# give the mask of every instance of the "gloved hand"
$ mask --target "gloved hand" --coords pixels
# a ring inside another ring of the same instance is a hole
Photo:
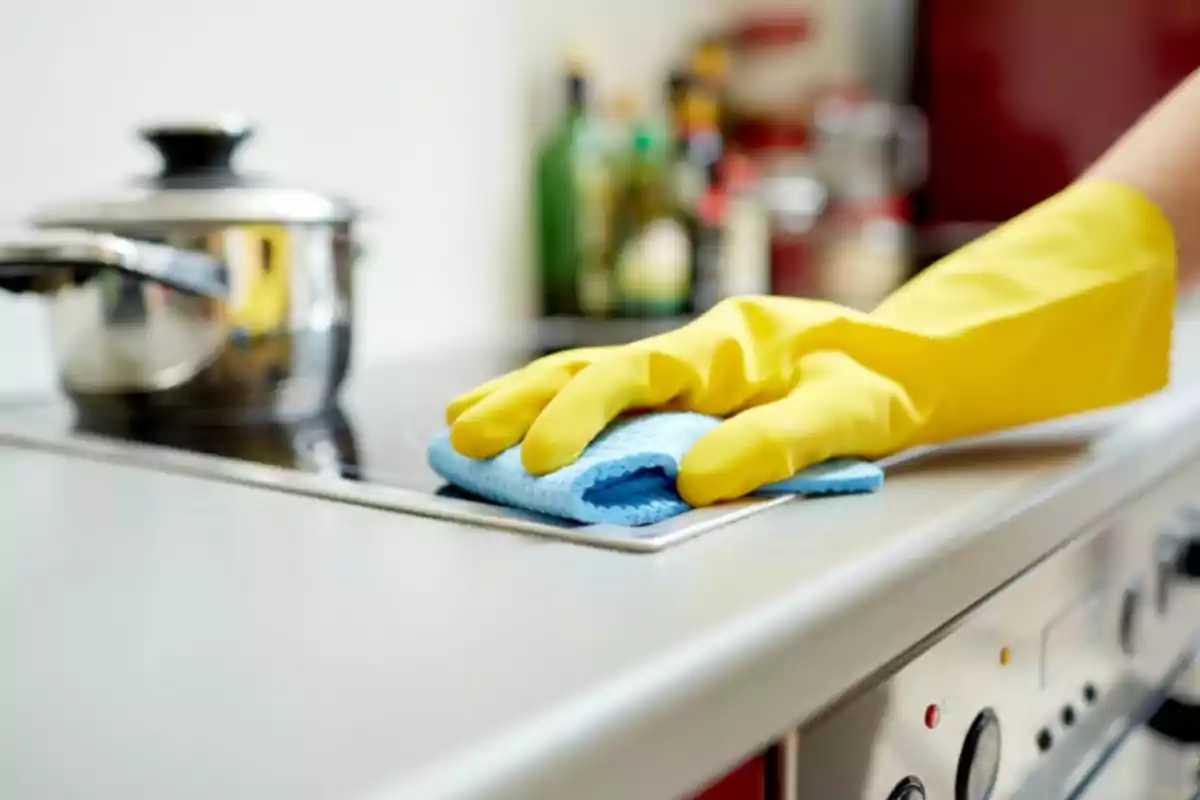
[[[927,269],[868,315],[823,302],[791,298],[759,297],[731,299],[679,330],[623,346],[575,350],[549,356],[461,396],[448,407],[452,446],[468,457],[487,458],[522,441],[522,463],[533,474],[544,474],[571,463],[606,425],[625,410],[655,408],[685,409],[730,418],[696,443],[683,459],[677,485],[683,497],[696,506],[736,497],[832,456],[876,457],[909,447],[1031,422],[1128,401],[1161,388],[1167,382],[1175,279],[1175,249],[1171,227],[1158,208],[1135,190],[1112,182],[1088,181],[1073,186]]]

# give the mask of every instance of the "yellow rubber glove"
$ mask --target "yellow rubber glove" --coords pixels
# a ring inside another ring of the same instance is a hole
[[[1156,206],[1135,190],[1110,182],[1080,182],[927,269],[868,315],[823,302],[777,297],[733,298],[679,330],[626,345],[570,351],[546,357],[457,398],[448,409],[452,445],[467,457],[490,457],[522,441],[522,461],[531,474],[544,474],[571,463],[610,421],[628,409],[684,409],[730,418],[698,441],[683,459],[677,486],[688,503],[702,505],[743,495],[831,456],[877,457],[918,444],[931,443],[1129,401],[1163,387],[1168,377],[1176,260],[1172,228]]]

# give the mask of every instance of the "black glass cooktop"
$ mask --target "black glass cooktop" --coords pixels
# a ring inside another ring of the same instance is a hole
[[[107,418],[79,421],[66,399],[48,398],[26,402],[0,402],[0,426],[13,430],[59,434],[84,433],[108,438],[244,460],[279,467],[425,491],[436,491],[442,483],[425,465],[425,448],[430,438],[444,426],[444,407],[455,395],[498,375],[516,369],[538,356],[572,347],[620,343],[660,332],[680,323],[672,320],[553,320],[524,331],[506,344],[483,349],[464,349],[397,361],[353,372],[344,387],[338,409],[321,417],[288,424],[241,426],[176,426],[130,418]]]
[[[55,397],[0,406],[0,426],[13,431],[59,435],[80,433],[98,437],[243,460],[265,465],[422,491],[438,491],[443,482],[425,466],[425,449],[429,439],[444,426],[444,406],[454,395],[504,371],[517,368],[528,360],[532,352],[521,347],[482,355],[477,353],[383,364],[351,376],[344,388],[338,408],[326,415],[286,424],[178,426],[130,417],[78,418],[68,401]]]
[[[590,526],[500,507],[447,486],[426,464],[427,443],[444,427],[444,407],[454,396],[498,375],[519,368],[535,357],[571,347],[615,344],[658,333],[678,323],[667,320],[607,322],[556,321],[533,328],[504,345],[439,353],[353,371],[343,390],[339,406],[328,414],[303,421],[266,425],[172,425],[129,416],[80,419],[65,397],[0,401],[0,435],[54,449],[147,466],[390,508],[394,510],[513,528],[622,549],[656,550],[775,503],[755,500],[726,508],[696,510],[659,524],[636,529],[617,526]],[[261,466],[283,468],[286,480],[262,472]],[[196,461],[196,455],[222,457]],[[126,444],[152,445],[131,450]],[[237,461],[247,466],[230,468]]]

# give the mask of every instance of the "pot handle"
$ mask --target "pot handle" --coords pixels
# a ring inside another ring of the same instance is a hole
[[[65,285],[83,283],[102,269],[114,269],[130,277],[155,282],[184,293],[222,299],[228,296],[227,270],[221,262],[206,254],[117,236],[112,234],[62,229],[30,231],[14,237],[0,237],[0,288],[15,292],[30,291],[50,293]]]

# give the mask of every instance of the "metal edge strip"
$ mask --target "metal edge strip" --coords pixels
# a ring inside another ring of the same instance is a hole
[[[432,496],[415,490],[349,480],[159,446],[112,441],[84,434],[61,435],[0,430],[0,445],[82,457],[101,462],[131,466],[214,481],[264,489],[487,528],[495,528],[596,547],[634,553],[653,553],[791,500],[795,495],[751,499],[713,509],[700,509],[657,524],[635,529],[609,525],[592,525],[566,529],[524,518],[521,511],[458,499]],[[638,536],[629,536],[625,531],[638,530]]]

